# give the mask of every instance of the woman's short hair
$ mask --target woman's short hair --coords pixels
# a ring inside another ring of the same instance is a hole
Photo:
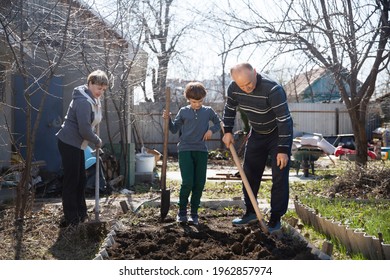
[[[89,83],[98,85],[103,86],[108,86],[109,82],[107,74],[104,71],[100,70],[95,70],[89,74],[87,80],[87,84],[89,84]]]

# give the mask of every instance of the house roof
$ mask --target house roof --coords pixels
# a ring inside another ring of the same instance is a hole
[[[324,68],[316,68],[301,74],[299,74],[294,77],[284,86],[287,96],[291,98],[291,97],[298,96],[303,93],[308,87],[308,86],[312,84],[326,74],[327,70]]]
[[[130,41],[122,36],[120,31],[113,27],[111,23],[106,19],[101,16],[95,9],[85,1],[83,0],[74,0],[72,5],[78,5],[82,10],[82,12],[87,13],[92,17],[94,18],[104,26],[108,28],[105,30],[109,32],[112,34],[119,40],[123,40],[127,42]],[[67,0],[62,0],[65,4],[69,4]]]
[[[390,98],[390,92],[388,93],[387,93],[376,99],[376,102],[382,102]]]

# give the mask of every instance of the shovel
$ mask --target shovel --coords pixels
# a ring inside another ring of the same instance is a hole
[[[238,169],[245,188],[247,192],[260,224],[261,228],[264,233],[269,233],[268,228],[265,224],[263,220],[263,217],[258,206],[257,200],[256,199],[253,193],[248,180],[245,174],[240,161],[237,154],[233,144],[230,144],[229,148],[236,166]]]
[[[95,177],[95,221],[98,222],[99,220],[99,203],[100,199],[99,195],[100,187],[100,176],[99,172],[100,166],[100,148],[96,147],[96,162],[95,166],[96,170]],[[98,136],[99,134],[99,123],[96,128],[96,132]]]
[[[269,233],[268,227],[264,224],[263,217],[258,206],[257,200],[256,199],[253,193],[248,180],[242,166],[236,151],[232,142],[229,146],[230,151],[232,155],[234,162],[239,171],[239,173],[249,197],[252,205],[255,211],[257,217],[260,224],[260,226],[264,233]],[[221,129],[224,135],[225,132],[223,123],[221,121]]]
[[[169,125],[169,118],[165,119],[164,120],[164,135],[163,154],[163,158],[161,176],[161,203],[160,207],[161,221],[165,221],[164,220],[168,213],[170,206],[170,190],[166,190],[166,172],[167,168],[168,148]],[[170,87],[166,87],[166,104],[165,108],[166,112],[170,112]]]

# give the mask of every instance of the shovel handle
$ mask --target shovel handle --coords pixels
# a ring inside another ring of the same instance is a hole
[[[100,166],[100,147],[97,147],[95,148],[96,152],[96,160],[95,169],[96,167],[95,174],[95,220],[98,221],[99,221],[99,205],[100,199],[99,195],[100,187],[100,176],[99,172]],[[98,123],[96,127],[96,133],[99,137],[100,132],[100,128]]]
[[[169,118],[165,118],[167,119],[164,119],[164,133],[163,154],[162,168],[161,175],[161,188],[162,190],[166,190],[166,172],[167,168],[168,148],[169,127]],[[166,112],[170,113],[170,87],[166,87],[166,103],[165,108]]]
[[[263,217],[258,206],[257,200],[256,199],[253,193],[248,180],[244,171],[233,144],[231,143],[229,146],[229,148],[236,166],[238,169],[245,188],[247,192],[258,219],[261,227],[264,233],[269,233],[268,228],[265,224],[263,220]]]

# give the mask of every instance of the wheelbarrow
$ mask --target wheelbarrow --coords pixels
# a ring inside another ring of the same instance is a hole
[[[314,162],[318,160],[320,157],[325,155],[324,151],[321,148],[314,146],[307,145],[303,145],[292,151],[292,156],[295,162],[295,167],[297,175],[298,175],[299,170],[302,166],[304,177],[308,177],[309,175],[309,168],[311,168],[312,173],[314,176]]]

